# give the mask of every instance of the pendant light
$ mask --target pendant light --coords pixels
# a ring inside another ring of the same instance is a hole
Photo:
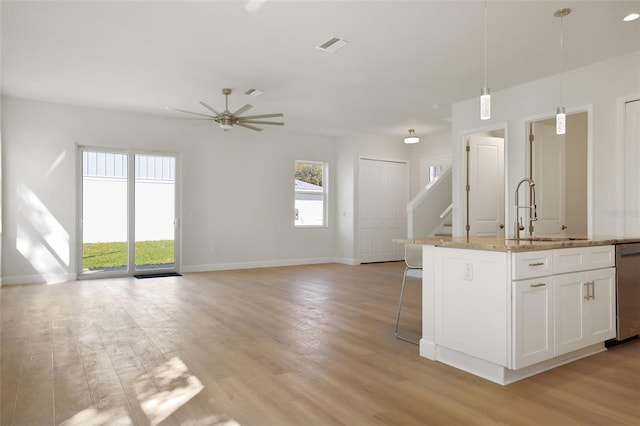
[[[556,135],[564,135],[566,132],[566,117],[565,108],[563,105],[563,85],[564,59],[564,51],[563,28],[563,21],[564,17],[571,13],[571,9],[569,8],[558,9],[553,15],[560,18],[561,27],[560,36],[560,105],[557,109],[556,118]]]
[[[414,129],[409,129],[409,136],[405,137],[404,139],[404,143],[407,144],[414,144],[419,142],[420,141],[419,137],[416,136],[414,132]]]
[[[484,5],[484,84],[481,90],[480,103],[480,116],[481,120],[486,120],[491,119],[490,90],[487,86],[487,4],[486,0],[485,0]]]

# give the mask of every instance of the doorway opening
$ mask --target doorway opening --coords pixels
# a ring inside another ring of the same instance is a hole
[[[557,135],[555,131],[555,119],[552,117],[529,122],[527,126],[528,149],[527,153],[528,177],[534,180],[536,187],[537,220],[531,224],[537,236],[589,236],[589,173],[588,169],[589,137],[589,111],[579,111],[566,115],[566,135]]]
[[[177,156],[173,154],[140,153],[80,147],[80,196],[79,209],[80,225],[79,276],[129,276],[141,273],[161,273],[176,272],[178,268],[177,243],[178,239],[177,204]]]

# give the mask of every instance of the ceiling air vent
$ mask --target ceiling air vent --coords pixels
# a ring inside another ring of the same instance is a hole
[[[319,46],[317,46],[317,49],[332,53],[345,46],[349,43],[348,42],[339,38],[334,37]]]
[[[255,97],[260,95],[264,92],[258,89],[251,88],[244,93],[246,95],[253,96]]]

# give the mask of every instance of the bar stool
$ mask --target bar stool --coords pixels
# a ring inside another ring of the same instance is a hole
[[[407,274],[409,270],[420,270],[420,279],[422,276],[422,246],[415,244],[405,244],[405,262],[406,266],[404,271],[398,307],[394,334],[396,338],[414,344],[418,345],[418,342],[401,336],[398,333],[399,324],[402,307]]]

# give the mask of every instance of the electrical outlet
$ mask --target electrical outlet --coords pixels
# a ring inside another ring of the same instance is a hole
[[[467,280],[472,281],[473,279],[473,264],[471,263],[465,263],[464,266],[464,279]]]

